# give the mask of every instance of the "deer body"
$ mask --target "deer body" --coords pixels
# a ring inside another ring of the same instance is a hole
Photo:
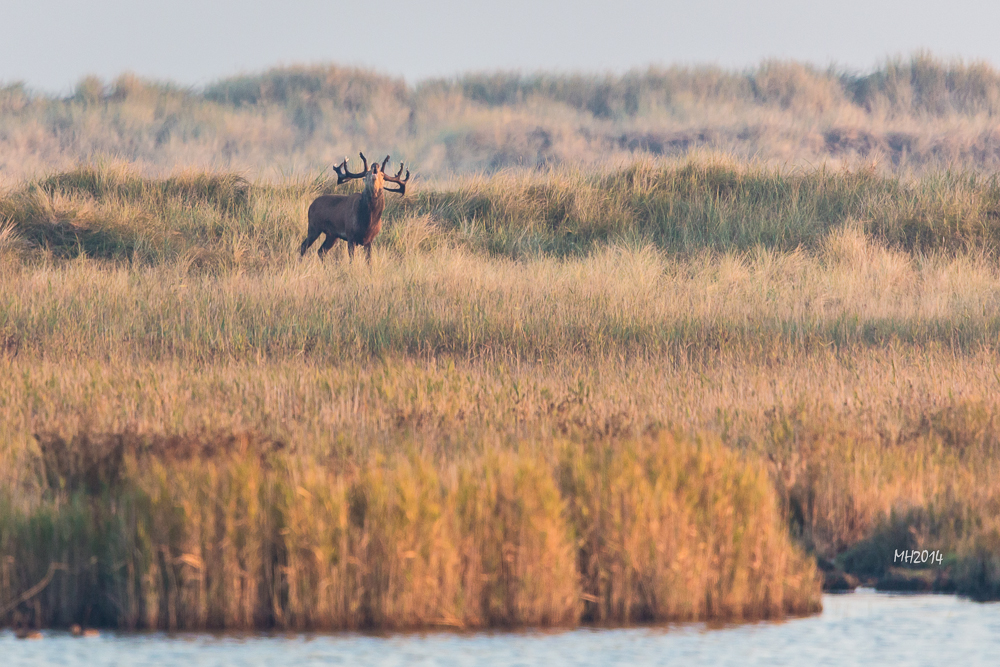
[[[348,255],[353,258],[355,245],[362,245],[366,252],[366,259],[370,262],[371,244],[381,228],[381,216],[385,206],[384,185],[386,181],[399,184],[401,188],[387,191],[405,194],[405,184],[409,177],[408,170],[405,179],[400,179],[403,169],[402,164],[396,177],[385,176],[383,171],[389,156],[380,166],[376,161],[369,172],[364,154],[360,154],[366,167],[363,172],[353,174],[346,170],[346,161],[335,168],[338,175],[338,184],[353,178],[364,178],[365,187],[362,192],[349,195],[324,195],[315,199],[309,207],[307,235],[300,247],[300,257],[316,241],[321,234],[325,234],[325,239],[317,253],[321,259],[340,238],[348,243]]]

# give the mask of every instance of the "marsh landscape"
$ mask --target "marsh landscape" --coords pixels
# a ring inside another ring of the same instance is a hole
[[[988,616],[1000,592],[1000,371],[1000,185],[996,178],[1000,72],[919,55],[855,76],[777,60],[743,72],[706,68],[651,69],[623,76],[475,75],[412,85],[370,72],[330,67],[280,69],[223,80],[199,92],[125,75],[110,83],[86,78],[70,97],[43,96],[13,84],[0,89],[0,618],[9,627],[273,631],[507,629],[783,619],[820,613],[824,587],[951,592]],[[360,191],[360,182],[339,184],[330,167],[360,149],[405,160],[415,174],[404,197],[389,197],[369,264],[337,247],[324,259],[298,253],[310,202],[320,195]],[[900,562],[897,552],[941,555],[940,560]]]

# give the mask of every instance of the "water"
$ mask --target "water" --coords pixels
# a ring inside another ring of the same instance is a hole
[[[203,634],[102,634],[99,638],[76,639],[66,633],[50,632],[40,641],[16,640],[10,632],[0,633],[0,666],[44,665],[83,666],[166,666],[199,667],[297,665],[483,666],[630,665],[941,665],[1000,665],[1000,604],[979,604],[952,596],[879,594],[865,589],[853,594],[824,596],[824,611],[820,616],[777,623],[762,623],[711,629],[701,624],[629,629],[581,629],[563,632],[398,634],[381,637],[356,634],[215,636]]]

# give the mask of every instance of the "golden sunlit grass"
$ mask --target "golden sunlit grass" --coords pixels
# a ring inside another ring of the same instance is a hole
[[[782,174],[751,165],[698,161],[680,165],[636,164],[618,172],[458,181],[393,203],[371,264],[296,258],[309,198],[330,186],[321,180],[261,186],[223,175],[189,173],[155,181],[116,166],[88,167],[27,184],[0,197],[0,275],[5,289],[0,311],[0,605],[60,567],[41,596],[8,612],[7,621],[62,625],[83,622],[139,627],[472,627],[782,616],[818,608],[817,556],[876,579],[887,571],[896,548],[942,549],[948,557],[941,585],[987,599],[998,595],[998,508],[1000,276],[994,253],[995,183],[943,174],[905,182],[862,172]]]

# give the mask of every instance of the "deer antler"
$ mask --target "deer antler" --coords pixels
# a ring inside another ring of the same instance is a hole
[[[383,177],[384,181],[398,184],[399,188],[397,189],[383,188],[388,192],[398,193],[405,197],[405,186],[411,174],[407,168],[405,178],[400,178],[404,170],[404,163],[401,161],[399,170],[395,176],[391,177],[385,174],[384,167],[389,159],[388,155],[383,162]]]
[[[347,167],[348,158],[346,156],[340,165],[334,165],[334,170],[338,178],[337,184],[339,185],[349,180],[364,177],[368,171],[368,165],[367,160],[363,153],[359,151],[359,155],[363,162],[364,166],[362,171],[358,173],[351,173]]]

